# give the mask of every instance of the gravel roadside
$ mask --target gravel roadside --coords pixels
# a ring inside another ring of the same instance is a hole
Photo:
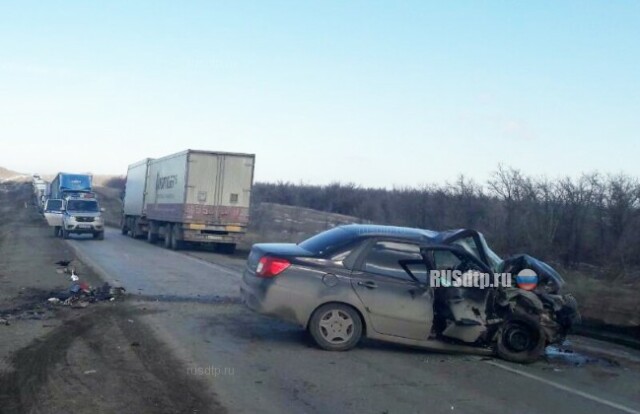
[[[71,259],[79,278],[93,286],[102,285],[100,277],[76,258],[65,242],[54,238],[42,217],[31,204],[31,185],[5,183],[0,186],[0,317],[9,324],[0,323],[0,413],[54,413],[135,412],[140,413],[225,412],[207,383],[183,374],[183,365],[140,319],[148,310],[131,305],[129,300],[95,303],[80,309],[50,305],[46,299],[69,288],[70,278],[54,262]],[[87,238],[86,243],[100,243]]]

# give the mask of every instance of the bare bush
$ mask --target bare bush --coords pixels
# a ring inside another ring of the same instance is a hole
[[[271,202],[306,207],[336,213],[355,216],[377,223],[435,229],[443,229],[467,227],[482,231],[499,252],[504,255],[526,252],[547,260],[560,262],[567,267],[582,263],[612,266],[623,273],[631,266],[640,265],[640,185],[637,179],[625,175],[605,176],[596,173],[586,174],[576,178],[563,178],[555,180],[526,176],[519,170],[501,165],[484,186],[462,176],[452,183],[411,188],[384,189],[337,183],[321,186],[287,183],[257,183],[254,190],[254,202]]]

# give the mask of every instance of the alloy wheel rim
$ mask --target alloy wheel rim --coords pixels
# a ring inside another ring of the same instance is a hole
[[[354,322],[350,315],[341,310],[333,309],[324,313],[320,319],[319,326],[319,330],[323,338],[327,341],[333,344],[342,344],[349,341],[353,337],[354,331]]]

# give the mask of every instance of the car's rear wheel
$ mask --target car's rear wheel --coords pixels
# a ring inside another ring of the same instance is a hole
[[[537,322],[525,317],[513,317],[506,320],[501,327],[499,331],[496,346],[496,350],[499,357],[509,361],[521,363],[531,363],[539,359],[544,350],[546,339],[543,331]]]
[[[310,321],[309,330],[316,343],[323,349],[333,351],[346,351],[356,346],[360,339],[362,334],[362,322],[358,313],[351,307],[343,304],[331,303],[319,307],[314,313]]]

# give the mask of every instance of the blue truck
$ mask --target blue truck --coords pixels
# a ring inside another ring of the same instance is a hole
[[[92,193],[92,176],[89,174],[80,174],[64,173],[62,172],[57,174],[50,184],[49,199],[63,199],[66,195],[74,193]]]

